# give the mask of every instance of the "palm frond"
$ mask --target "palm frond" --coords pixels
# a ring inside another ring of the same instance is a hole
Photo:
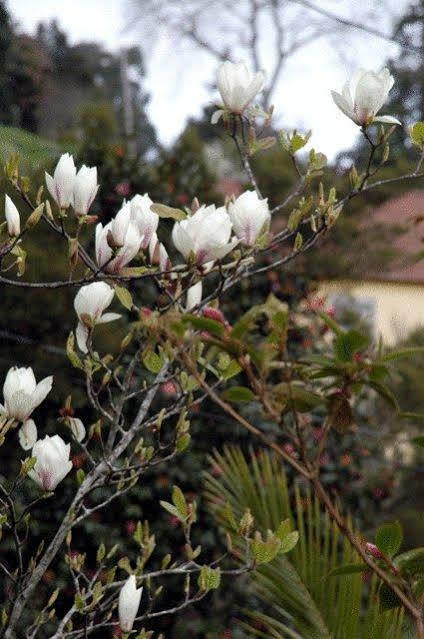
[[[251,636],[278,639],[372,639],[387,637],[400,639],[402,635],[403,610],[381,612],[376,594],[377,581],[373,578],[367,586],[360,574],[345,575],[341,578],[327,578],[330,571],[345,563],[361,563],[360,558],[341,535],[337,527],[322,510],[318,501],[308,487],[295,483],[293,493],[289,492],[284,468],[274,454],[262,451],[247,458],[238,447],[225,447],[223,454],[216,452],[209,459],[219,474],[218,478],[207,473],[205,481],[205,493],[211,511],[221,526],[229,530],[228,520],[225,516],[225,505],[229,505],[237,521],[249,507],[258,529],[265,534],[266,529],[276,530],[283,519],[289,519],[292,529],[299,530],[299,542],[289,554],[277,556],[273,562],[258,567],[250,576],[251,589],[264,604],[263,611],[243,611],[246,619],[239,623]]]

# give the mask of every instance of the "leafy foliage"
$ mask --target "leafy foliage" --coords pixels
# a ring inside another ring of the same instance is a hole
[[[244,619],[241,624],[251,636],[299,639],[306,637],[310,639],[371,639],[382,637],[400,638],[402,634],[402,610],[383,612],[375,596],[379,585],[373,577],[369,585],[362,579],[363,565],[359,558],[342,537],[338,529],[321,510],[319,503],[307,487],[296,484],[292,495],[289,491],[285,470],[275,456],[266,452],[251,453],[249,460],[237,447],[225,447],[223,454],[216,452],[210,458],[216,477],[210,473],[206,475],[205,492],[211,511],[219,523],[228,533],[231,529],[227,513],[231,510],[236,520],[249,507],[258,529],[275,528],[281,520],[287,519],[291,528],[299,528],[299,543],[286,555],[279,554],[269,565],[259,567],[249,578],[250,586],[268,612],[244,611]],[[353,571],[346,570],[346,564],[352,564]],[[339,577],[329,577],[330,573]]]

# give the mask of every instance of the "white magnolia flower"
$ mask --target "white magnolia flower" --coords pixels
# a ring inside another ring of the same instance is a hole
[[[20,233],[20,215],[15,205],[9,196],[6,193],[5,198],[5,215],[7,226],[9,236],[14,237],[18,237]]]
[[[20,429],[18,434],[19,442],[21,446],[24,450],[29,450],[33,447],[37,440],[37,428],[35,422],[31,419],[27,419],[24,423]]]
[[[53,377],[49,376],[45,378],[37,384],[31,367],[25,368],[12,367],[7,373],[3,388],[4,406],[0,405],[0,412],[4,414],[7,418],[12,418],[24,422],[26,421],[33,411],[45,398],[51,389],[53,381]]]
[[[125,201],[121,208],[111,221],[110,226],[110,236],[109,243],[117,247],[121,247],[125,244],[125,240],[131,220],[131,204]]]
[[[59,435],[50,436],[46,435],[44,439],[38,440],[34,445],[32,451],[32,457],[36,458],[36,462],[34,467],[28,474],[44,491],[53,491],[56,487],[72,469],[72,463],[69,458],[70,452],[70,444],[66,444]]]
[[[119,319],[121,315],[114,313],[104,313],[104,311],[112,302],[114,295],[114,289],[105,282],[94,282],[80,288],[74,300],[74,307],[79,320],[76,331],[76,335],[78,346],[82,352],[87,353],[87,341],[90,328],[92,328],[97,324],[102,324]]]
[[[270,214],[267,199],[260,199],[254,190],[243,192],[234,202],[230,202],[228,206],[228,213],[232,223],[234,232],[241,242],[247,246],[253,246],[264,228],[270,221]]]
[[[68,417],[68,422],[72,432],[76,440],[80,442],[84,439],[86,432],[85,427],[81,419],[73,417]]]
[[[96,256],[96,260],[99,267],[104,267],[105,272],[118,273],[136,256],[140,249],[142,241],[140,234],[137,227],[131,218],[131,208],[130,203],[125,203],[114,219],[103,227],[100,222],[96,227],[95,246]],[[111,246],[114,246],[117,250],[115,255]]]
[[[60,209],[67,209],[72,202],[74,193],[74,186],[76,174],[76,169],[72,155],[66,153],[61,156],[55,170],[52,178],[46,171],[45,176],[47,187],[51,195],[59,207]]]
[[[386,67],[379,73],[359,69],[354,75],[350,82],[347,82],[344,86],[341,94],[334,91],[331,92],[333,100],[340,110],[359,126],[365,126],[374,122],[379,122],[391,124],[401,124],[396,118],[386,115],[376,117],[376,115],[386,101],[389,92],[393,85],[394,80]]]
[[[202,282],[200,279],[198,282],[189,288],[187,292],[186,305],[186,311],[189,312],[201,302],[202,296]]]
[[[215,205],[207,206],[203,205],[191,216],[174,224],[172,235],[173,242],[178,251],[183,255],[186,261],[190,256],[194,256],[195,262],[199,265],[222,258],[230,252],[239,241],[235,239],[230,240],[232,225],[225,207],[215,208]]]
[[[172,268],[172,264],[169,257],[166,249],[164,245],[159,242],[156,232],[154,232],[151,238],[148,249],[149,249],[149,258],[151,264],[159,264],[160,272],[164,273],[169,272]],[[171,274],[171,279],[174,274]]]
[[[73,190],[73,206],[74,210],[77,215],[87,215],[89,209],[97,193],[99,186],[97,183],[97,168],[83,165],[79,170],[75,178]]]
[[[131,201],[131,214],[132,220],[136,226],[142,239],[141,248],[146,249],[149,245],[152,237],[157,229],[159,221],[159,216],[150,209],[150,208],[153,203],[147,193],[142,196],[138,194],[133,197]]]
[[[136,589],[136,579],[134,575],[130,575],[121,589],[119,596],[119,600],[118,607],[120,627],[122,632],[129,632],[132,630],[139,606],[143,588]]]
[[[241,62],[235,64],[227,61],[220,65],[217,74],[217,85],[223,101],[225,108],[235,114],[242,114],[245,109],[257,94],[260,92],[264,85],[265,75],[262,71],[257,73],[252,76],[249,72],[245,63]]]

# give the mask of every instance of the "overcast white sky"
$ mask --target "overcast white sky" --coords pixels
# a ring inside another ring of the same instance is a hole
[[[285,128],[294,127],[313,130],[313,146],[331,157],[352,144],[358,134],[358,128],[339,112],[331,100],[330,89],[339,90],[348,76],[358,66],[374,69],[381,68],[388,55],[396,56],[397,46],[370,36],[358,36],[349,39],[349,45],[344,51],[342,46],[335,48],[321,40],[301,50],[288,63],[274,97],[275,108],[279,125]],[[167,37],[161,34],[154,43],[149,43],[146,59],[147,71],[146,88],[151,96],[149,114],[163,143],[169,144],[182,129],[187,116],[200,114],[202,106],[213,101],[214,95],[210,90],[216,68],[216,62],[206,54],[194,54],[192,49],[182,47],[176,54]],[[141,33],[136,28],[129,30],[128,0],[9,0],[9,10],[25,31],[33,32],[38,21],[56,18],[69,35],[71,42],[96,39],[112,50],[128,44],[141,44]],[[361,21],[364,9],[377,6],[374,0],[317,0],[318,4]],[[400,12],[408,0],[384,0],[392,4],[393,11]],[[388,29],[389,19],[386,12],[382,12],[380,28]]]

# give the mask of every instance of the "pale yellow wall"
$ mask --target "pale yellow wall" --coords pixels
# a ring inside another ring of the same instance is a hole
[[[385,343],[391,345],[407,337],[412,330],[424,325],[424,285],[416,284],[391,283],[368,281],[333,281],[322,283],[318,292],[319,296],[330,297],[337,294],[348,295],[367,300],[373,299],[375,303],[375,329],[378,336],[380,333]]]

